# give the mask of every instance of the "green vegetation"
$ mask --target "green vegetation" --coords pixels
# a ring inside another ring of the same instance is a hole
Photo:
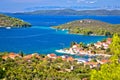
[[[0,27],[30,27],[32,25],[28,23],[23,21],[24,20],[22,20],[15,18],[10,17],[2,14],[0,14]]]
[[[120,71],[120,38],[116,33],[113,37],[113,41],[111,45],[110,46],[111,52],[113,52],[113,56],[111,58],[111,62],[108,64],[106,64],[102,65],[101,69],[99,70],[92,70],[91,75],[91,80],[120,80],[120,75],[119,77]]]
[[[22,58],[17,57],[14,59],[9,58],[6,60],[1,60],[0,63],[0,79],[9,80],[79,80],[85,78],[89,78],[90,76],[89,71],[90,73],[90,68],[88,66],[84,67],[83,64],[77,64],[77,62],[75,61],[63,61],[62,58],[53,59],[49,58],[45,58],[44,61],[41,55],[40,58],[33,57],[29,60],[25,60]],[[70,68],[73,66],[73,69]]]
[[[69,30],[69,33],[77,34],[92,35],[101,35],[110,36],[117,32],[119,35],[120,33],[120,25],[115,25],[103,22],[95,20],[87,19],[83,19],[85,20],[79,20],[70,22],[59,26],[53,26],[53,28],[60,29],[64,29]]]

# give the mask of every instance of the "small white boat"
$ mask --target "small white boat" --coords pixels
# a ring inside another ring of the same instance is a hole
[[[6,29],[11,29],[11,27],[6,27]]]
[[[61,53],[70,53],[62,49],[59,50],[55,50],[56,52]]]
[[[63,32],[65,29],[62,29]]]

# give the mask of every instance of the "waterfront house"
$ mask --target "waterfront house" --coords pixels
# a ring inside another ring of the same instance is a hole
[[[47,57],[56,59],[57,58],[56,54],[52,53],[53,54],[48,54]]]
[[[97,49],[98,48],[102,47],[102,42],[96,42],[98,43],[94,43],[94,45]]]

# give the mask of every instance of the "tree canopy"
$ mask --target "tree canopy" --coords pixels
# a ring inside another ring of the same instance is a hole
[[[100,70],[92,70],[91,75],[91,80],[120,80],[120,75],[119,77],[120,71],[120,65],[119,61],[120,57],[119,58],[120,54],[120,36],[119,38],[118,34],[114,34],[111,45],[110,44],[110,49],[113,54],[113,56],[111,58],[111,62],[107,64],[104,64],[102,65]]]

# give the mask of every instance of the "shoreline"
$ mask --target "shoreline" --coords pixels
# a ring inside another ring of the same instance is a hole
[[[74,33],[69,33],[71,32],[67,29],[59,29],[52,27],[50,28],[52,29],[64,31],[62,30],[67,31],[68,31],[67,34],[77,35],[88,36],[101,36],[108,37],[104,35],[93,35],[95,34],[91,35],[80,34]]]
[[[105,54],[93,54],[85,53],[87,54],[82,53],[80,54],[67,52],[63,49],[58,49],[60,50],[54,50],[58,53],[67,54],[71,55],[82,56],[90,56],[88,57],[95,56],[108,56],[109,57],[113,55]]]

